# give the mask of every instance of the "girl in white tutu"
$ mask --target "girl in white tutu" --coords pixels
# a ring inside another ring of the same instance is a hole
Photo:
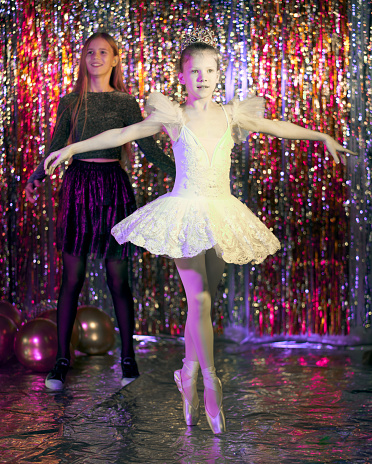
[[[187,425],[196,425],[199,418],[199,402],[196,386],[198,371],[201,366],[205,389],[204,394],[205,411],[209,425],[215,434],[225,431],[225,418],[222,403],[222,385],[215,372],[213,349],[213,330],[211,318],[211,303],[222,275],[225,262],[240,264],[251,262],[258,263],[277,251],[280,245],[277,239],[250,210],[230,193],[230,153],[234,144],[245,140],[249,132],[261,132],[283,138],[316,140],[323,141],[336,162],[340,163],[336,151],[349,152],[328,135],[305,129],[291,123],[263,119],[264,99],[252,96],[243,101],[235,99],[227,105],[220,105],[213,101],[212,96],[220,77],[219,59],[213,34],[205,30],[195,30],[185,35],[180,60],[179,81],[186,86],[187,100],[181,105],[158,93],[150,95],[146,108],[149,115],[144,121],[122,129],[109,130],[90,139],[70,145],[50,155],[45,162],[45,170],[51,175],[57,166],[77,153],[113,147],[165,130],[172,141],[177,173],[173,190],[136,211],[113,228],[112,233],[119,243],[130,242],[145,248],[152,253],[174,258],[187,295],[188,312],[185,333],[185,356],[182,369],[175,372],[175,380],[182,395],[184,415]]]

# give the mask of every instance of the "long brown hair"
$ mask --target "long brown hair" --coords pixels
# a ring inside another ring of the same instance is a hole
[[[84,101],[87,106],[87,101],[86,96],[89,88],[90,80],[86,64],[86,58],[89,46],[92,41],[97,38],[104,38],[111,47],[115,57],[118,57],[118,62],[115,67],[113,67],[110,78],[110,85],[116,90],[128,93],[123,81],[121,65],[121,60],[118,47],[114,39],[107,32],[96,32],[87,39],[83,47],[80,62],[77,81],[72,91],[73,92],[78,94],[78,98],[72,112],[71,120],[72,124],[69,139],[69,143],[71,143],[74,137],[77,126],[78,117]]]

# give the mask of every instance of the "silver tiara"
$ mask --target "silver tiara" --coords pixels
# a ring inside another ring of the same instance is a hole
[[[181,42],[181,52],[187,47],[195,43],[204,43],[211,46],[215,48],[217,47],[217,40],[214,35],[214,34],[211,30],[199,28],[195,28],[190,31],[184,31],[182,35]]]

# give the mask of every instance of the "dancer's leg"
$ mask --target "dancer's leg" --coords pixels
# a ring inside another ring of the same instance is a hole
[[[209,289],[206,265],[206,254],[201,254],[195,257],[183,259],[176,259],[175,262],[185,289],[188,307],[187,323],[190,337],[192,340],[202,370],[214,366],[213,347],[213,330],[211,318],[211,297]],[[206,404],[209,411],[212,415],[217,415],[221,401],[221,392],[208,388],[206,390]],[[184,392],[191,397],[192,392]],[[186,347],[186,352],[188,351],[188,347]]]
[[[195,257],[191,258],[174,259],[185,290],[187,301],[188,310],[187,319],[188,332],[193,342],[201,368],[204,368],[213,365],[213,330],[210,315],[210,306],[211,302],[206,271],[205,254],[201,254]]]
[[[211,308],[213,307],[213,303],[217,290],[218,286],[223,274],[225,263],[222,259],[218,257],[214,249],[211,249],[206,251],[205,257],[206,269],[208,285],[211,297]],[[186,321],[185,330],[185,359],[192,361],[198,361],[197,353],[196,352],[190,331],[190,324]]]
[[[206,269],[208,284],[210,290],[211,298],[211,316],[212,314],[212,309],[214,300],[216,296],[218,286],[221,280],[225,267],[225,263],[222,259],[218,257],[214,249],[206,250],[205,261],[206,259]],[[216,390],[208,388],[206,390],[206,403],[209,410],[213,416],[218,412],[218,406],[222,400],[222,395],[219,394],[219,388]],[[206,371],[205,370],[203,374],[204,376]]]
[[[134,326],[134,307],[133,298],[128,280],[128,265],[127,260],[105,260],[106,265],[107,281],[112,297],[120,333],[122,346],[121,353],[122,359],[129,357],[134,358],[133,338]]]
[[[62,282],[58,300],[57,311],[58,348],[57,359],[62,358],[70,359],[70,343],[73,326],[76,316],[79,295],[85,279],[86,262],[87,256],[74,256],[64,252],[63,255],[63,267]]]

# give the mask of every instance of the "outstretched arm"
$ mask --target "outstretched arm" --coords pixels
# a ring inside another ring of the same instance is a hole
[[[138,123],[122,128],[109,130],[88,139],[69,145],[64,148],[51,153],[46,159],[44,163],[45,172],[49,175],[53,173],[57,166],[70,159],[74,154],[83,153],[95,150],[99,150],[116,147],[135,140],[153,135],[161,131],[162,127],[160,123],[152,121],[151,114],[148,118]]]
[[[274,121],[267,119],[252,119],[252,122],[244,129],[254,132],[259,132],[278,137],[283,138],[297,140],[315,140],[324,142],[328,150],[331,154],[337,164],[340,162],[337,151],[344,153],[347,152],[356,155],[355,153],[346,148],[345,148],[328,135],[323,133],[307,129],[292,123],[283,121]],[[340,156],[343,163],[346,163],[346,157],[342,153]]]

